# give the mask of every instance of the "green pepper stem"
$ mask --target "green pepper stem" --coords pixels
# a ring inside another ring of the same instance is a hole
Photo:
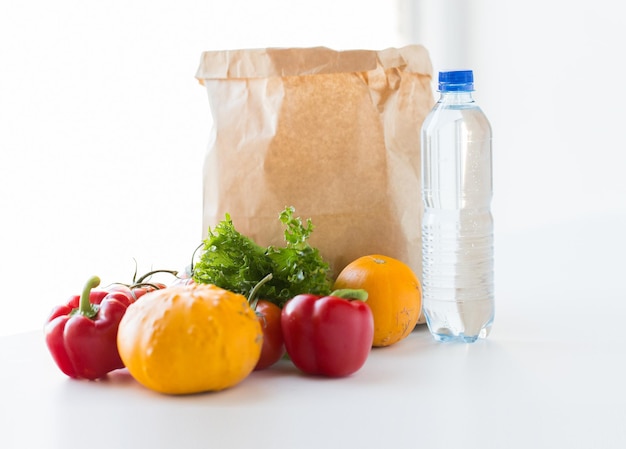
[[[96,276],[92,276],[86,283],[83,289],[80,297],[79,308],[77,312],[79,314],[89,318],[93,318],[97,313],[98,307],[90,302],[90,293],[93,288],[97,287],[100,283],[100,278]]]
[[[368,292],[363,289],[338,289],[333,291],[329,296],[333,296],[351,300],[367,301],[368,296]]]

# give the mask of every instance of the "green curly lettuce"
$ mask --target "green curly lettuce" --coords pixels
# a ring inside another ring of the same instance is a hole
[[[291,298],[302,293],[325,295],[330,294],[332,285],[329,266],[324,260],[317,249],[310,246],[308,240],[313,230],[313,224],[309,218],[304,225],[300,217],[294,217],[295,208],[287,206],[278,217],[285,227],[284,235],[285,247],[271,246],[265,249],[236,230],[229,214],[209,232],[203,243],[203,250],[198,261],[193,268],[193,278],[198,283],[212,284],[248,297],[256,284],[268,274],[272,273],[272,279],[260,287],[257,296],[272,302],[281,307]]]

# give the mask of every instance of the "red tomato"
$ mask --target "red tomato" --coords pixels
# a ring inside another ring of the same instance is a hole
[[[275,304],[265,300],[258,300],[255,311],[256,310],[263,332],[263,343],[260,358],[254,370],[262,370],[276,363],[285,353],[285,349],[281,325],[281,309]]]
[[[137,286],[133,286],[129,287],[123,284],[115,284],[107,290],[112,293],[121,293],[127,296],[130,303],[132,303],[147,293],[154,291],[158,289],[163,289],[167,287],[164,283],[153,283],[151,284],[142,284]]]
[[[142,296],[153,291],[163,289],[167,287],[164,283],[152,283],[150,284],[145,284],[132,288],[132,293],[136,301],[138,299]]]
[[[128,286],[123,284],[113,284],[112,286],[108,287],[107,291],[111,294],[115,294],[127,296],[126,297],[129,303],[135,302],[137,298]]]

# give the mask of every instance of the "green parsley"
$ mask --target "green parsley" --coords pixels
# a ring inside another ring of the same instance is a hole
[[[236,230],[229,214],[212,229],[208,229],[208,234],[203,243],[203,251],[193,269],[193,279],[198,283],[212,284],[248,297],[253,288],[268,274],[272,273],[272,279],[261,286],[257,295],[282,307],[286,301],[301,293],[310,293],[320,295],[330,294],[332,284],[329,266],[323,259],[317,249],[310,246],[308,240],[313,230],[313,224],[309,218],[304,225],[300,218],[293,216],[295,209],[287,206],[278,217],[285,227],[284,236],[286,246],[282,247],[271,246],[267,248],[262,247]]]

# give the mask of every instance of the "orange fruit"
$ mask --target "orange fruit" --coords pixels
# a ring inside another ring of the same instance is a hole
[[[366,303],[372,311],[374,319],[374,333],[373,346],[382,347],[391,345],[407,337],[414,328],[417,323],[421,313],[422,298],[421,293],[421,285],[417,277],[410,267],[401,261],[384,255],[369,255],[358,258],[346,266],[338,276],[334,284],[334,289],[342,289],[346,288],[363,289],[369,293]]]

